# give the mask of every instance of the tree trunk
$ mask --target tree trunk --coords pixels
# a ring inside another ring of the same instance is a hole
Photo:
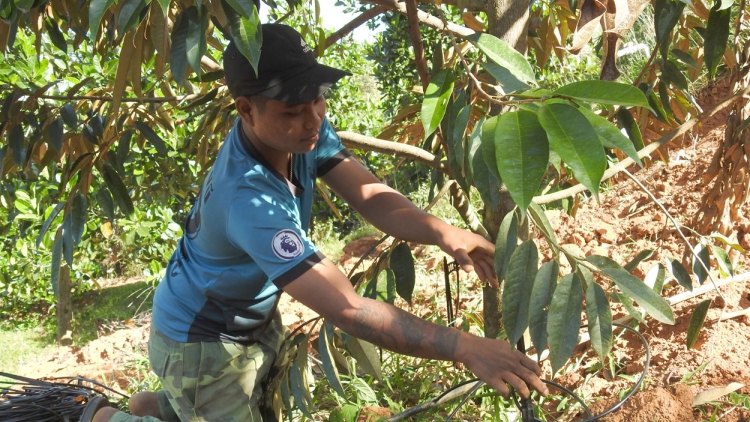
[[[529,14],[529,0],[488,0],[487,6],[488,28],[489,33],[503,40],[523,54],[525,54],[527,47],[527,37]]]
[[[488,0],[487,6],[488,26],[488,32],[504,41],[523,54],[527,52],[527,36],[529,13],[529,0]],[[502,284],[498,290],[488,287],[483,288],[483,306],[485,326],[485,337],[496,338],[503,332],[502,315]],[[501,189],[499,204],[485,204],[484,217],[484,226],[495,240],[501,222],[505,215],[513,210],[515,205],[506,189]]]
[[[72,312],[70,269],[67,265],[60,266],[60,272],[58,284],[58,297],[56,313],[57,317],[57,334],[59,345],[68,345],[72,344],[72,334],[71,330]]]

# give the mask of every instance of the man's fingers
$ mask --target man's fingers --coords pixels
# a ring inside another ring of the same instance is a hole
[[[541,376],[541,370],[539,366],[535,361],[519,351],[518,350],[518,354],[520,355],[520,361],[522,365],[534,372],[537,376]]]
[[[529,388],[525,382],[516,374],[512,373],[506,373],[503,377],[506,382],[523,398],[527,398],[530,396],[530,392]]]

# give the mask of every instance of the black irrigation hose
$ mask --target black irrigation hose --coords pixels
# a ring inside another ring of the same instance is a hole
[[[65,382],[59,382],[33,379],[11,374],[0,372],[0,377],[12,379],[0,381],[0,421],[9,422],[50,422],[79,420],[89,403],[100,397],[107,398],[105,392],[113,393],[128,399],[128,396],[94,380],[78,376],[74,377],[56,377],[55,380],[69,380]],[[8,387],[1,387],[4,383]]]
[[[637,335],[645,347],[645,359],[644,368],[641,375],[632,388],[630,392],[623,397],[619,402],[607,410],[597,415],[592,415],[590,410],[586,405],[582,398],[567,388],[552,381],[546,380],[541,380],[546,384],[554,386],[572,397],[582,405],[588,417],[580,422],[591,422],[596,421],[616,411],[637,392],[639,388],[645,379],[649,366],[651,357],[649,343],[642,334],[630,326],[618,323],[613,324]],[[447,390],[440,395],[438,399],[443,397],[450,392],[462,386],[472,382],[477,382],[477,385],[470,390],[462,400],[444,421],[448,422],[454,417],[457,412],[480,387],[485,383],[477,379],[473,379],[461,383]],[[518,400],[516,393],[512,390],[512,397],[517,407],[521,410],[521,405]],[[541,421],[538,419],[534,418],[533,422]]]

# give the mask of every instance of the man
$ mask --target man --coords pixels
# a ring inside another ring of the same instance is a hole
[[[232,42],[224,53],[225,78],[240,117],[224,142],[187,221],[184,234],[155,293],[149,353],[152,368],[162,381],[163,389],[156,393],[139,393],[130,400],[133,416],[107,408],[98,412],[94,421],[262,421],[259,405],[261,386],[283,341],[283,330],[276,304],[284,291],[347,333],[393,351],[419,357],[461,362],[503,395],[508,395],[507,382],[526,398],[530,387],[546,395],[537,365],[506,342],[477,337],[461,331],[432,324],[391,305],[358,296],[344,274],[320,253],[307,236],[315,179],[319,177],[373,225],[392,236],[414,242],[436,245],[456,259],[465,271],[475,271],[482,280],[497,285],[493,275],[494,246],[480,236],[449,225],[422,210],[377,179],[348,154],[325,117],[324,91],[349,73],[319,64],[298,32],[286,25],[263,25],[263,44],[258,76]]]

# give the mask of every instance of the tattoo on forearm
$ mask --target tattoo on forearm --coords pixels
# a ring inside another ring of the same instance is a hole
[[[459,332],[448,328],[437,326],[399,309],[382,304],[370,302],[358,309],[354,320],[355,336],[399,353],[422,356],[427,355],[448,360],[453,358],[458,344]],[[425,339],[429,344],[422,344]],[[432,353],[426,352],[431,349]]]

